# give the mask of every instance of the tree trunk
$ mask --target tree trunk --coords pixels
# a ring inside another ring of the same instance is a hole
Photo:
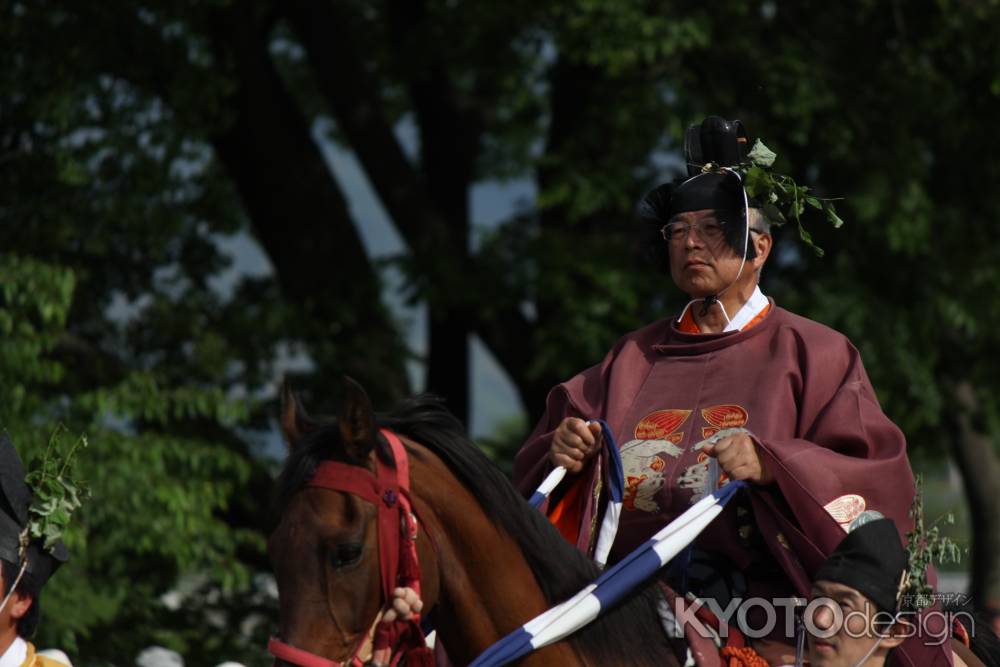
[[[977,608],[1000,611],[1000,515],[997,511],[997,499],[1000,495],[1000,465],[993,446],[993,440],[980,422],[978,406],[973,387],[967,383],[960,383],[954,393],[960,408],[957,419],[958,435],[953,439],[952,456],[961,474],[970,514],[972,547],[971,552],[971,581],[969,591]],[[1000,632],[1000,627],[995,623],[995,628]]]
[[[342,372],[353,376],[364,384],[378,405],[409,393],[401,341],[381,301],[380,281],[365,252],[348,211],[347,202],[312,139],[308,125],[274,69],[268,51],[268,27],[254,24],[250,15],[238,7],[221,17],[215,35],[217,49],[233,62],[237,83],[228,107],[235,112],[232,121],[211,138],[219,156],[233,178],[249,214],[253,231],[272,264],[285,297],[301,309],[303,331],[289,331],[291,336],[305,339],[323,385],[323,397],[336,393]]]
[[[451,264],[449,288],[433,290],[428,300],[430,333],[427,378],[428,390],[446,397],[453,412],[468,425],[470,418],[470,312],[475,306],[475,294],[470,252],[469,192],[473,178],[473,167],[478,150],[478,132],[468,113],[463,113],[451,82],[446,63],[435,57],[409,77],[409,90],[420,134],[420,168],[429,195],[446,226],[451,257],[439,257],[439,262]],[[396,0],[389,3],[389,19],[394,43],[401,44],[401,54],[409,53],[406,44],[408,34],[423,34],[426,30],[427,16],[425,3],[419,0]]]
[[[469,417],[469,320],[464,288],[470,284],[468,245],[468,191],[471,184],[474,149],[455,139],[460,124],[448,93],[445,70],[436,68],[427,80],[416,81],[411,88],[421,134],[422,176],[408,161],[383,112],[379,91],[351,29],[360,22],[346,4],[299,2],[287,3],[285,13],[304,45],[322,91],[338,123],[358,157],[398,230],[408,243],[416,271],[433,289],[426,295],[429,311],[427,390],[445,397],[452,412],[467,424]]]

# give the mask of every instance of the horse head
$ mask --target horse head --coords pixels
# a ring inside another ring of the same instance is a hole
[[[335,420],[312,420],[287,384],[283,390],[281,428],[289,449],[289,458],[279,481],[278,516],[267,544],[279,592],[279,636],[290,649],[344,663],[361,664],[370,656],[372,629],[386,603],[380,567],[379,506],[374,502],[348,490],[334,490],[315,484],[315,476],[325,462],[337,462],[334,489],[373,477],[380,461],[383,468],[396,465],[390,448],[378,431],[372,406],[362,386],[347,378],[345,395]],[[436,577],[425,592],[436,595]],[[304,664],[286,654],[284,660]],[[304,661],[321,664],[306,656]]]
[[[590,582],[600,571],[563,539],[552,525],[521,498],[509,481],[465,435],[462,425],[435,398],[421,397],[405,400],[394,412],[376,417],[363,388],[350,381],[336,420],[312,420],[292,393],[285,390],[281,424],[290,452],[278,482],[278,517],[268,543],[279,592],[279,640],[272,640],[272,651],[280,660],[306,667],[361,666],[370,658],[367,637],[392,596],[395,579],[386,583],[385,555],[396,551],[386,540],[384,498],[358,490],[390,467],[409,481],[417,553],[424,615],[433,610],[433,622],[453,664],[467,664],[490,645]],[[523,665],[672,665],[665,642],[658,638],[654,598],[644,593],[594,622],[589,632],[542,649],[524,659]],[[632,652],[641,642],[644,646],[641,657]]]

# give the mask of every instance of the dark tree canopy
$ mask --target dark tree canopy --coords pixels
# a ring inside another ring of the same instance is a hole
[[[915,453],[938,461],[951,455],[964,477],[974,526],[973,586],[979,600],[1000,601],[1000,526],[989,510],[1000,481],[995,445],[1000,428],[998,254],[995,228],[1000,162],[992,158],[990,129],[1000,110],[1000,46],[994,35],[1000,12],[992,3],[714,3],[566,0],[502,3],[446,0],[110,1],[78,6],[42,0],[7,3],[0,21],[0,266],[0,326],[4,327],[0,423],[27,450],[42,445],[57,420],[89,436],[95,503],[78,536],[80,577],[52,597],[98,610],[88,617],[52,614],[43,623],[44,638],[76,649],[92,663],[127,664],[141,647],[157,642],[205,656],[265,662],[246,639],[223,643],[169,615],[159,597],[178,586],[209,592],[190,601],[209,618],[222,607],[250,619],[259,606],[249,573],[265,570],[257,520],[271,472],[258,444],[273,428],[275,382],[291,358],[299,361],[293,382],[321,412],[337,404],[340,375],[357,377],[381,408],[410,391],[404,334],[383,299],[384,267],[366,255],[349,193],[324,160],[323,143],[333,141],[352,151],[407,249],[392,262],[405,275],[406,298],[429,308],[426,384],[467,421],[470,390],[469,338],[476,335],[508,374],[533,422],[551,386],[598,360],[619,335],[675,309],[682,297],[636,253],[633,205],[647,190],[679,173],[682,128],[710,113],[741,119],[779,155],[778,168],[837,202],[846,226],[835,232],[818,218],[805,220],[827,257],[816,259],[783,227],[763,286],[780,304],[846,332],[860,348],[885,409],[904,429]],[[530,181],[539,195],[530,207],[492,229],[474,228],[470,215],[470,188],[497,178]],[[219,289],[230,262],[218,243],[235,234],[250,234],[274,271]],[[151,570],[159,573],[130,597],[97,594]],[[417,128],[417,154],[398,137],[401,122]],[[180,522],[178,542],[159,540],[171,521]],[[221,603],[208,590],[221,581],[229,586]],[[138,631],[105,641],[127,623]]]

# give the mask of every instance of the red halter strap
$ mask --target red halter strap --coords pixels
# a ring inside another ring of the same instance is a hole
[[[296,648],[272,636],[269,640],[267,648],[269,653],[276,658],[301,667],[343,667],[342,663],[330,660],[304,650]]]
[[[377,506],[377,529],[383,602],[391,600],[399,565],[400,525],[400,485],[396,475],[403,470],[391,468],[376,458],[376,471],[374,476],[352,465],[338,462],[325,461],[319,465],[313,477],[308,483],[309,487],[322,488],[349,493]],[[398,467],[399,456],[394,450]],[[396,435],[390,434],[397,441]]]
[[[348,493],[376,505],[380,569],[383,603],[391,604],[395,586],[411,587],[420,596],[420,573],[415,542],[418,527],[409,496],[409,463],[405,449],[398,436],[386,429],[380,429],[392,449],[395,469],[375,456],[375,474],[357,466],[331,461],[321,462],[307,486],[321,488]],[[419,614],[408,620],[399,620],[390,624],[379,622],[374,639],[374,650],[383,652],[401,640],[406,652],[410,653],[415,664],[427,660],[428,652],[419,623]],[[363,664],[358,655],[365,641],[361,641],[350,659],[345,663],[336,662],[290,645],[273,636],[268,643],[268,650],[275,658],[303,667],[356,667]],[[390,661],[394,665],[403,657],[402,649]]]

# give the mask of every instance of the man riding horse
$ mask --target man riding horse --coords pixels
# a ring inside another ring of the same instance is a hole
[[[711,490],[732,480],[748,480],[753,491],[734,501],[699,538],[667,579],[675,589],[718,601],[719,608],[738,598],[785,599],[809,595],[813,575],[854,524],[886,516],[905,532],[915,488],[903,434],[882,411],[856,348],[841,333],[782,309],[762,293],[758,280],[774,244],[763,203],[748,198],[740,172],[730,168],[746,161],[748,140],[741,124],[712,117],[688,133],[689,177],[678,185],[658,186],[640,204],[640,218],[651,258],[691,300],[680,312],[623,336],[601,362],[550,390],[544,416],[515,459],[514,482],[527,495],[554,466],[565,466],[577,482],[549,505],[549,513],[559,522],[587,527],[598,519],[600,427],[591,420],[606,419],[619,444],[626,485],[624,508],[610,562],[621,558]],[[894,652],[889,664],[947,665],[946,652],[912,638]],[[792,662],[793,640],[779,622],[773,633],[752,641],[755,650],[774,665]],[[585,529],[577,544],[586,550],[589,538]],[[751,612],[749,625],[761,627]]]

